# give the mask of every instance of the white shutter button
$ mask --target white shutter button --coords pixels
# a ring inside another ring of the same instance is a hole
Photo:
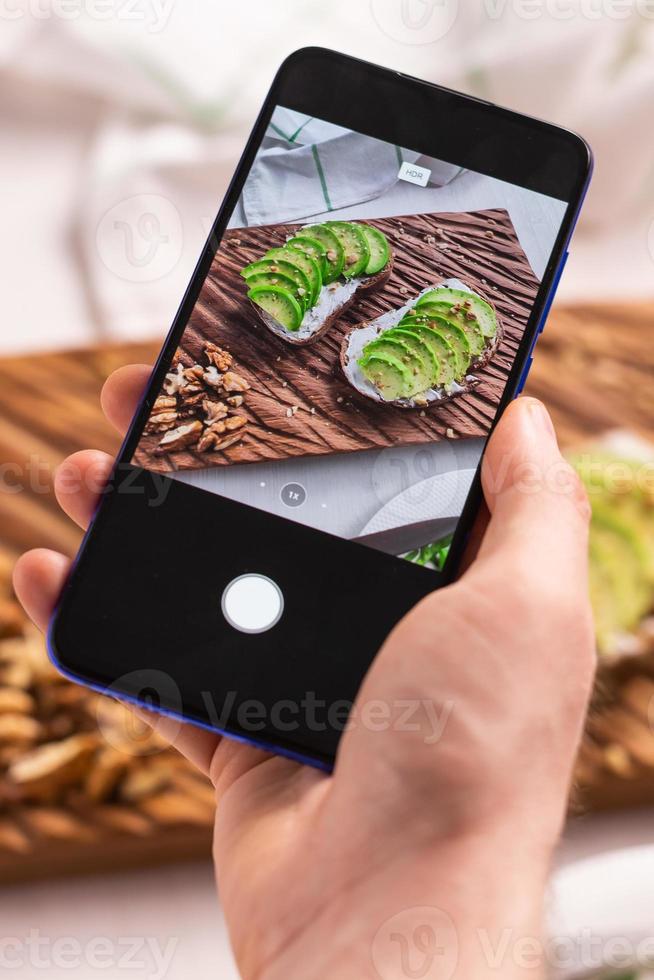
[[[233,628],[245,633],[260,633],[271,629],[279,620],[283,612],[284,604],[283,594],[275,582],[263,574],[253,573],[238,576],[227,585],[222,595],[221,606],[224,617]]]

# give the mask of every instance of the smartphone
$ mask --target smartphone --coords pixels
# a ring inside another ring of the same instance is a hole
[[[567,255],[567,246],[591,173],[591,152],[582,138],[554,125],[328,50],[307,47],[282,64],[254,126],[50,624],[49,649],[57,667],[79,683],[329,770],[362,679],[388,632],[418,600],[453,579],[480,501],[479,468],[486,441],[505,405],[521,391]]]

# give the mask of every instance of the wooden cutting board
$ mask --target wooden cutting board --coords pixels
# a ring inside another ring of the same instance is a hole
[[[289,345],[264,327],[249,303],[240,271],[271,247],[283,245],[299,226],[288,224],[231,230],[215,259],[180,346],[190,362],[203,362],[204,343],[209,340],[228,350],[235,358],[234,369],[250,383],[243,412],[250,420],[239,443],[221,452],[184,451],[164,456],[154,454],[162,435],[144,436],[134,458],[138,464],[157,472],[372,449],[486,435],[500,398],[539,285],[505,209],[493,210],[398,217],[369,221],[387,236],[394,254],[393,274],[383,288],[362,295],[323,336],[308,346]],[[491,363],[475,374],[480,381],[473,391],[423,411],[402,409],[369,401],[347,384],[338,361],[343,336],[353,327],[403,305],[425,288],[454,276],[495,304],[505,332]]]
[[[59,510],[51,492],[53,470],[68,453],[91,447],[115,453],[121,439],[101,414],[99,399],[101,387],[108,374],[117,367],[133,362],[152,363],[157,353],[158,343],[111,345],[94,349],[0,359],[0,461],[3,465],[0,500],[0,564],[0,578],[6,578],[12,559],[28,547],[53,547],[69,555],[75,552],[82,534]],[[654,430],[654,345],[651,341],[654,322],[654,302],[627,305],[609,304],[554,308],[539,341],[526,392],[544,400],[551,412],[563,446],[576,445],[619,425],[649,438]]]

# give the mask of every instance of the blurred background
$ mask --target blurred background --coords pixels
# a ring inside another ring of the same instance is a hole
[[[571,795],[571,812],[552,885],[551,927],[555,935],[579,939],[587,928],[601,941],[551,965],[556,976],[585,976],[597,966],[640,977],[631,961],[648,959],[641,941],[651,936],[654,848],[654,621],[650,618],[654,593],[654,125],[654,0],[485,0],[475,5],[446,0],[383,0],[218,4],[194,0],[6,0],[0,7],[0,181],[4,190],[0,239],[3,303],[0,349],[0,919],[6,959],[29,978],[48,966],[53,976],[119,976],[128,965],[135,977],[235,978],[208,860],[213,801],[208,787],[112,703],[59,680],[44,660],[41,639],[27,626],[12,599],[8,573],[17,553],[44,544],[74,553],[80,534],[52,505],[51,472],[67,452],[89,445],[113,451],[118,441],[99,414],[98,395],[105,374],[124,362],[152,359],[167,330],[274,71],[287,53],[307,43],[333,47],[579,130],[596,151],[595,177],[528,387],[551,407],[560,437],[588,483],[594,510],[591,545],[592,581],[601,663],[597,691]],[[610,940],[624,939],[620,963]]]

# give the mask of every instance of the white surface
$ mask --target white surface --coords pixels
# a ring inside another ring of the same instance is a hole
[[[365,535],[401,527],[408,524],[432,520],[436,515],[444,517],[458,517],[462,510],[476,470],[469,468],[451,471],[417,483],[392,499],[374,515],[361,531],[361,535]]]
[[[654,966],[654,935],[652,929],[652,910],[654,898],[654,843],[600,854],[569,865],[554,875],[551,888],[550,936],[554,939],[566,939],[565,947],[552,954],[554,973],[572,979],[607,966],[613,969]]]
[[[108,980],[226,980],[239,980],[229,947],[224,921],[217,901],[212,869],[208,862],[0,889],[0,954],[6,961],[0,964],[2,975],[27,980],[88,980],[95,976]],[[94,955],[104,966],[93,964]]]
[[[224,616],[232,627],[244,633],[258,633],[266,631],[273,627],[281,619],[284,603],[282,591],[272,579],[260,574],[243,574],[230,582],[224,590],[221,603]]]

